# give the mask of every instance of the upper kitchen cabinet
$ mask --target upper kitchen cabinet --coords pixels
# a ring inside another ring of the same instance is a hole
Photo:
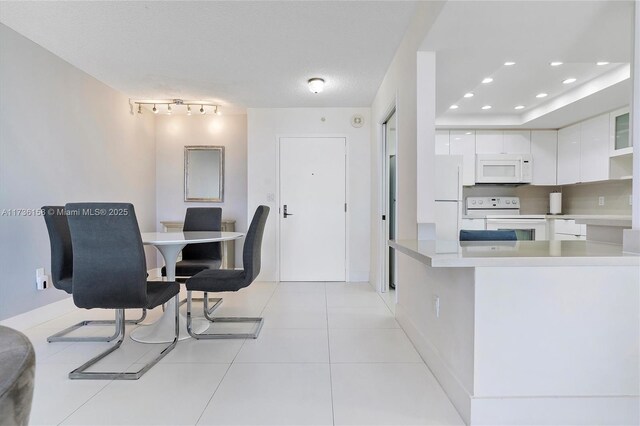
[[[435,137],[435,155],[450,155],[449,140],[449,130],[436,130]]]
[[[581,123],[580,142],[580,178],[579,182],[589,182],[607,180],[609,179],[609,115],[605,114],[585,121]]]
[[[535,130],[531,132],[530,148],[533,161],[533,168],[532,185],[557,185],[557,154],[558,132],[554,130]]]
[[[557,184],[561,185],[566,184],[576,183],[580,181],[580,123],[558,130],[557,168]]]
[[[632,139],[630,138],[629,127],[629,108],[624,108],[619,110],[611,112],[609,115],[610,123],[609,122],[610,130],[610,156],[618,156],[632,153]]]
[[[478,130],[476,133],[476,154],[529,154],[531,151],[530,131],[526,131],[510,130],[506,131],[498,130]]]
[[[463,173],[462,184],[465,186],[475,185],[475,164],[476,142],[476,132],[467,130],[451,130],[449,133],[449,155],[463,155]]]

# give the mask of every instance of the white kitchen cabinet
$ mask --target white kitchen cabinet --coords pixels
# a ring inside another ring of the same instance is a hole
[[[474,131],[462,130],[451,130],[449,133],[449,153],[452,155],[463,155],[463,175],[462,184],[465,186],[475,185],[475,164],[476,142],[476,135]]]
[[[435,155],[450,155],[449,142],[449,130],[436,130],[435,137]]]
[[[461,221],[461,225],[460,229],[469,230],[486,230],[486,223],[484,218],[463,218]]]
[[[581,123],[580,142],[580,178],[579,182],[588,182],[609,180],[609,158],[610,144],[609,123],[610,121],[608,113],[585,121]]]
[[[504,153],[504,132],[500,130],[476,130],[476,154],[499,154]]]
[[[476,154],[528,154],[531,152],[530,143],[530,131],[512,130],[505,131],[499,130],[476,130]]]
[[[630,137],[630,128],[629,124],[630,120],[629,108],[626,107],[619,110],[611,112],[609,115],[610,119],[610,155],[613,157],[621,155],[631,154],[633,152],[632,141]]]
[[[554,130],[535,130],[531,132],[530,146],[532,158],[533,168],[532,185],[557,185],[557,152],[558,132]]]
[[[527,130],[524,131],[520,130],[504,130],[503,147],[503,153],[510,154],[531,154],[531,132]]]
[[[580,158],[580,146],[581,128],[580,123],[558,130],[557,171],[557,184],[559,185],[576,183],[580,181],[580,167],[581,163]]]
[[[582,224],[576,224],[575,220],[555,218],[550,220],[550,225],[551,235],[553,240],[586,240],[587,231],[586,230],[586,225]]]

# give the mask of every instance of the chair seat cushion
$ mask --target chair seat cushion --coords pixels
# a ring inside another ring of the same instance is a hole
[[[0,326],[0,424],[28,424],[33,392],[35,368],[35,354],[32,344],[24,334],[7,327]]]
[[[219,269],[221,265],[221,260],[209,259],[199,259],[197,260],[182,260],[176,263],[176,276],[192,276],[204,270],[213,269]],[[166,267],[162,267],[162,276],[166,276]]]
[[[55,283],[55,287],[64,291],[71,295],[72,291],[72,278],[67,278],[59,280]]]
[[[180,285],[174,282],[158,281],[147,282],[147,306],[144,308],[152,309],[162,304],[167,302],[180,291]]]
[[[237,291],[247,286],[251,282],[247,282],[246,275],[244,270],[218,269],[216,270],[205,270],[189,278],[186,283],[187,290],[193,291],[220,292]]]

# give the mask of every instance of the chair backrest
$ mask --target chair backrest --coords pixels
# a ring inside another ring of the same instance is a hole
[[[73,273],[73,254],[71,236],[64,206],[43,206],[42,211],[49,235],[51,254],[51,272],[53,284],[56,288],[68,291],[59,285],[60,281],[71,278]]]
[[[187,208],[183,229],[185,232],[194,231],[221,231],[221,223],[222,209],[217,207],[212,208],[208,207],[202,208]],[[214,243],[191,244],[184,247],[182,251],[182,259],[187,260],[199,260],[204,259],[221,260],[221,242],[212,242]]]
[[[126,203],[70,203],[65,206],[73,245],[73,296],[75,305],[82,308],[104,308],[109,309],[146,307],[146,263],[143,245],[133,205]]]
[[[262,205],[257,208],[255,212],[246,236],[243,248],[243,265],[245,273],[245,278],[247,285],[254,281],[260,272],[261,266],[261,250],[264,231],[270,208],[266,206]]]
[[[516,232],[513,230],[460,230],[460,234],[459,239],[461,241],[513,241],[517,240]]]

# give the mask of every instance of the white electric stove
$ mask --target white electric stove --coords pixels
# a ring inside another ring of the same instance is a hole
[[[467,197],[466,202],[466,214],[470,217],[485,218],[486,230],[515,230],[518,235],[519,240],[547,240],[546,218],[545,215],[520,215],[520,201],[519,197]]]

